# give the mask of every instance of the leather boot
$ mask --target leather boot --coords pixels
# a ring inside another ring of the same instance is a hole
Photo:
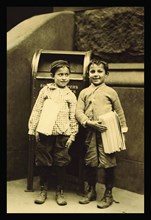
[[[79,202],[81,204],[87,204],[91,201],[97,200],[96,199],[96,192],[94,187],[92,186],[90,186],[88,190],[83,197]]]
[[[106,190],[103,197],[99,203],[98,201],[97,207],[99,208],[103,208],[101,209],[106,208],[112,205],[113,201],[114,201],[113,198],[112,194],[112,190]]]
[[[58,205],[62,206],[67,205],[67,203],[64,197],[64,193],[62,188],[59,186],[57,186],[56,197],[56,201]]]
[[[36,198],[34,202],[36,203],[34,204],[43,204],[47,198],[47,188],[45,186],[41,186],[41,191],[37,198]]]

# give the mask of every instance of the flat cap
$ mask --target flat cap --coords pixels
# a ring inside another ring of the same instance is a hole
[[[50,72],[53,72],[53,69],[57,67],[60,67],[65,66],[69,68],[70,68],[69,65],[69,63],[65,60],[57,60],[53,62],[50,64]]]

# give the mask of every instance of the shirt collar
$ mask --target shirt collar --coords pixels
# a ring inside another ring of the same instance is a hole
[[[55,83],[48,83],[47,85],[49,89],[53,90],[58,89],[60,89],[58,86],[57,87]],[[61,90],[66,91],[67,94],[68,92],[69,94],[70,90],[67,86]]]
[[[95,86],[95,85],[91,83],[90,88],[94,89],[99,88],[101,88],[105,86],[107,84],[103,83],[101,85]]]
[[[50,83],[46,85],[49,87],[47,88],[52,89],[57,89],[58,88],[55,83]]]

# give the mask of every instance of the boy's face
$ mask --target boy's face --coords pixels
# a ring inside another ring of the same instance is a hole
[[[70,79],[70,73],[68,68],[66,67],[61,67],[63,68],[59,68],[56,72],[54,76],[54,81],[57,86],[62,88],[64,87],[69,83]]]
[[[103,82],[104,84],[105,79],[107,75],[106,76],[105,70],[103,64],[98,64],[100,65],[94,64],[93,63],[90,67],[89,72],[89,76],[90,82],[97,86],[98,85],[102,84]]]

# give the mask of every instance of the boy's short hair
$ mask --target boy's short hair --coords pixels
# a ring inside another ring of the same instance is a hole
[[[89,70],[91,65],[94,64],[98,65],[102,64],[103,65],[105,70],[105,74],[107,74],[108,76],[109,72],[108,63],[104,61],[99,58],[92,58],[94,59],[90,60],[90,62],[87,67],[87,76],[89,74]]]
[[[57,70],[58,69],[63,67],[67,67],[69,70],[70,72],[70,67],[68,61],[64,60],[57,60],[53,62],[50,64],[50,73],[51,71],[53,78],[55,74],[55,73]]]

